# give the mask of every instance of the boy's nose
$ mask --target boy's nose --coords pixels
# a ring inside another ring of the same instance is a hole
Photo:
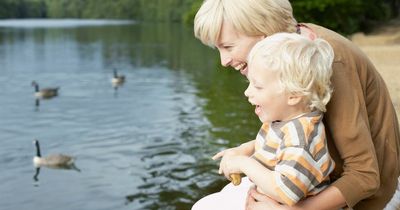
[[[249,98],[250,96],[250,89],[249,91],[250,87],[249,85],[244,92],[244,95]]]

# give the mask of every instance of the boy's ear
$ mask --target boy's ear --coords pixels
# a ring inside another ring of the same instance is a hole
[[[302,95],[294,94],[290,94],[288,97],[288,104],[289,106],[293,106],[298,104],[302,101],[303,97]]]

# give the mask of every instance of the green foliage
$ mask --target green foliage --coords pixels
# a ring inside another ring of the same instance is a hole
[[[295,16],[298,22],[312,22],[329,28],[342,33],[349,34],[361,30],[365,31],[371,28],[374,22],[387,20],[398,15],[400,0],[350,0],[352,1],[344,0],[291,0]],[[203,0],[194,0],[191,9],[187,11],[184,17],[185,23],[192,24],[195,15]]]
[[[46,16],[45,5],[43,0],[1,0],[0,3],[0,18],[27,18],[25,17],[38,18],[44,17]]]
[[[101,0],[101,4],[99,0],[46,0],[48,12],[48,17],[53,18],[104,18],[127,19],[132,19],[152,21],[179,22],[182,20],[182,15],[191,5],[193,0]]]
[[[0,0],[0,18],[35,18],[39,17],[56,18],[99,18],[132,19],[149,21],[178,22],[183,21],[188,24],[193,24],[194,17],[203,0],[97,0]],[[351,33],[360,30],[367,30],[373,21],[384,21],[399,14],[400,0],[295,0],[291,0],[296,18],[299,22],[313,22],[343,33]]]
[[[193,23],[196,13],[200,7],[203,1],[201,0],[194,0],[191,6],[190,10],[183,14],[183,20],[185,24],[189,25],[193,25]]]
[[[102,0],[101,2],[97,0],[46,0],[47,9],[49,18],[104,18],[127,19],[132,19],[137,17],[138,11],[138,1],[126,0]]]
[[[380,0],[354,0],[350,1],[344,0],[293,0],[292,3],[293,8],[296,19],[300,22],[309,22],[316,23],[340,32],[347,34],[362,30],[368,30],[371,22],[376,21],[381,21],[386,20],[393,16],[390,12],[388,3]]]
[[[0,0],[0,18],[19,18],[36,17],[61,18],[92,18],[131,19],[151,21],[174,22],[181,22],[183,14],[191,7],[194,0],[100,0],[18,0]]]
[[[139,18],[140,16],[142,20],[164,21],[181,22],[183,14],[191,7],[193,0],[139,0],[140,10]]]

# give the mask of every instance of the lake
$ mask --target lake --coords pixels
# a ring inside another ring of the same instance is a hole
[[[28,209],[46,210],[159,209],[189,209],[195,201],[208,194],[220,190],[228,181],[217,173],[218,163],[210,158],[218,151],[241,144],[255,136],[260,124],[243,94],[247,85],[244,78],[237,72],[220,68],[218,53],[202,44],[193,37],[192,28],[176,24],[163,24],[108,20],[2,20],[0,24],[0,139],[1,143],[0,152],[0,209],[5,210]],[[34,139],[39,139],[42,154],[61,153],[76,156],[75,166],[80,170],[60,170],[41,167],[37,175],[32,159],[36,151],[32,143]],[[36,81],[40,87],[59,87],[59,96],[48,100],[35,100],[32,81]],[[110,84],[114,69],[126,76],[126,82],[116,89]]]

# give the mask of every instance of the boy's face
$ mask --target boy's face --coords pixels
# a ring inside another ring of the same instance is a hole
[[[219,39],[216,43],[216,47],[220,53],[221,65],[226,67],[230,66],[239,71],[241,74],[246,75],[247,73],[247,57],[252,47],[258,42],[262,40],[265,36],[248,36],[238,32],[231,23],[225,21],[222,26],[220,33]]]
[[[248,69],[247,77],[249,81],[249,85],[245,92],[245,96],[248,97],[248,100],[251,104],[256,106],[255,111],[262,123],[268,122],[289,120],[290,114],[290,107],[288,104],[288,94],[284,90],[279,80],[279,76],[277,72],[268,69],[261,61],[259,57],[255,56]]]

